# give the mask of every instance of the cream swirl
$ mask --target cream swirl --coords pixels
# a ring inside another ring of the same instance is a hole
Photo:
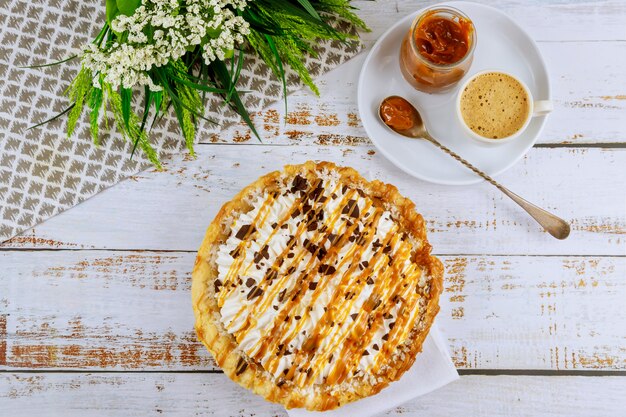
[[[361,191],[342,185],[330,175],[312,182],[298,175],[292,182],[278,193],[263,193],[251,201],[252,209],[232,219],[231,234],[218,249],[216,291],[223,325],[236,339],[241,349],[277,378],[289,379],[301,387],[315,383],[332,382],[340,383],[348,377],[371,373],[385,366],[395,349],[407,339],[424,304],[422,271],[411,259],[416,243],[401,233],[389,210],[374,205],[374,201]]]

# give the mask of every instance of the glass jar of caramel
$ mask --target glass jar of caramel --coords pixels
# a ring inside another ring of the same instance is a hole
[[[446,91],[453,87],[463,76],[471,65],[476,42],[476,34],[474,26],[470,19],[462,12],[452,7],[436,7],[425,11],[416,18],[403,40],[400,53],[400,66],[405,79],[418,90],[430,93]]]

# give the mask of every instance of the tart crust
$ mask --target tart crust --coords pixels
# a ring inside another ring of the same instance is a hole
[[[367,181],[354,169],[347,167],[339,167],[329,162],[317,163],[310,161],[300,165],[286,165],[283,170],[268,173],[240,191],[234,198],[223,206],[209,227],[198,253],[192,275],[192,302],[196,320],[195,328],[199,338],[212,354],[218,364],[231,379],[248,389],[272,402],[280,403],[287,408],[305,408],[309,410],[322,411],[336,408],[345,404],[377,393],[390,383],[398,379],[413,363],[422,346],[434,319],[439,310],[438,300],[443,288],[443,266],[437,258],[430,255],[431,247],[428,243],[423,217],[415,211],[415,204],[400,194],[395,186],[376,181]],[[236,214],[250,210],[249,197],[256,193],[274,189],[298,175],[313,178],[318,177],[323,170],[337,173],[341,184],[361,190],[376,202],[392,210],[395,222],[401,226],[401,230],[422,243],[412,260],[427,271],[429,289],[425,310],[415,324],[408,337],[409,342],[402,345],[403,351],[393,357],[388,366],[382,369],[372,378],[355,377],[339,385],[316,384],[304,389],[289,383],[278,383],[275,377],[263,368],[261,364],[249,358],[226,329],[220,320],[221,315],[215,295],[214,282],[219,274],[215,260],[217,247],[226,240],[231,231],[229,221]]]

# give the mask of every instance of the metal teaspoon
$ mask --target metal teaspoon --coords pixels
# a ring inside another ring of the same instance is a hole
[[[448,154],[501,191],[515,202],[540,224],[549,234],[558,239],[564,239],[568,237],[570,233],[570,225],[562,219],[531,203],[506,188],[451,150],[443,145],[429,134],[418,110],[404,98],[397,96],[389,96],[382,101],[379,110],[379,116],[385,125],[397,133],[406,137],[414,139],[425,139],[439,148]],[[412,126],[405,129],[399,129],[387,123],[381,112],[385,103],[392,99],[404,101],[411,110],[411,114]]]

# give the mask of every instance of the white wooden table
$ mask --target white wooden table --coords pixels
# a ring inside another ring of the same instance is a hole
[[[549,65],[556,107],[536,147],[517,165],[497,179],[540,206],[553,210],[572,223],[572,235],[565,241],[554,240],[497,190],[486,184],[467,187],[437,186],[409,178],[376,153],[360,125],[355,102],[357,76],[364,54],[320,79],[321,100],[305,90],[290,97],[286,125],[281,102],[254,118],[265,138],[263,145],[248,136],[243,125],[202,140],[196,161],[182,156],[168,162],[163,172],[148,170],[0,246],[0,416],[145,416],[150,415],[285,416],[284,410],[243,390],[224,376],[194,335],[190,296],[190,271],[205,228],[223,203],[264,172],[309,159],[328,160],[355,167],[363,173],[396,184],[426,217],[434,250],[446,264],[445,291],[438,320],[462,376],[459,381],[387,414],[416,416],[531,415],[579,416],[626,415],[626,1],[590,2],[501,0],[493,3],[519,21],[537,41]],[[355,3],[373,31],[363,36],[368,47],[395,20],[430,2],[380,1]]]

